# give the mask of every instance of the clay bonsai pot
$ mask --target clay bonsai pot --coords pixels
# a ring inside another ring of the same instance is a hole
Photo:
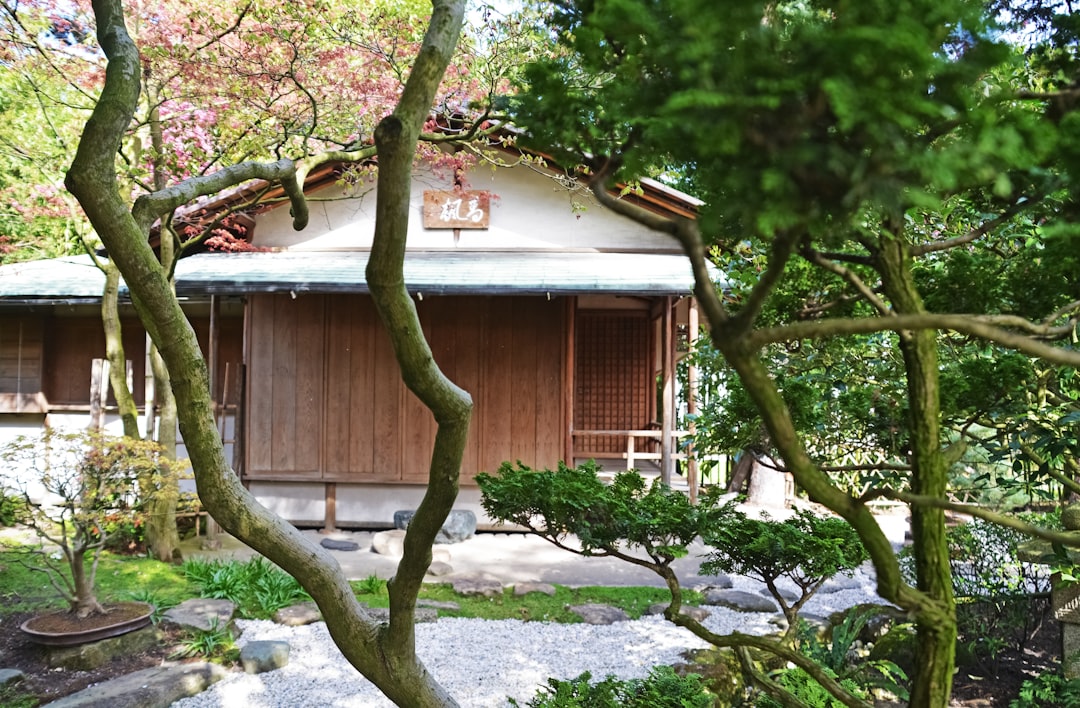
[[[34,643],[50,646],[71,646],[98,641],[117,636],[145,627],[150,623],[154,607],[148,603],[138,602],[125,602],[105,605],[107,613],[80,619],[68,610],[59,611],[35,616],[23,623],[20,628]]]

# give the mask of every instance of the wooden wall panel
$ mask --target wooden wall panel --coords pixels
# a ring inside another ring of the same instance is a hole
[[[294,454],[296,429],[297,367],[297,325],[298,307],[286,297],[278,296],[273,299],[274,309],[271,339],[271,373],[273,384],[271,398],[272,416],[272,432],[270,440],[272,470],[276,473],[295,473],[296,461]]]
[[[487,318],[482,347],[482,379],[475,419],[480,433],[480,471],[494,471],[512,455],[512,397],[514,382],[512,366],[514,328],[512,301],[508,298],[492,298],[487,301]]]
[[[538,332],[542,332],[537,345],[536,372],[537,379],[535,412],[537,421],[536,434],[535,466],[554,469],[564,454],[564,440],[567,428],[563,399],[563,372],[564,350],[567,335],[564,320],[565,309],[560,303],[544,301],[534,314]]]
[[[536,459],[538,375],[538,351],[548,337],[548,333],[542,329],[543,308],[536,306],[546,301],[534,300],[514,299],[511,318],[512,332],[510,343],[510,424],[511,437],[507,460],[513,462],[519,460],[530,465],[534,464]]]
[[[459,317],[446,319],[453,324],[447,327],[456,339],[452,366],[445,369],[456,384],[470,394],[473,400],[473,415],[462,463],[462,481],[471,480],[471,475],[480,470],[481,442],[478,405],[480,391],[483,332],[487,322],[486,301],[480,298],[461,298],[458,307]],[[444,359],[436,354],[436,360],[442,367]]]
[[[273,437],[273,423],[274,413],[273,400],[275,381],[273,370],[275,296],[269,295],[257,295],[250,298],[247,312],[249,332],[249,346],[247,366],[247,399],[245,413],[247,428],[245,447],[247,454],[246,475],[255,476],[273,473],[273,461],[270,442]]]
[[[389,338],[382,330],[382,324],[376,319],[374,325],[380,334],[374,337],[374,400],[362,404],[373,419],[374,448],[373,453],[373,479],[379,481],[400,479],[401,467],[404,386],[401,382],[399,370]]]
[[[46,397],[53,405],[89,405],[90,378],[93,358],[105,358],[105,342],[100,317],[53,317],[46,321],[44,343],[45,348],[43,386]],[[121,322],[125,357],[133,363],[133,394],[138,405],[144,404],[145,332],[137,318],[123,318]],[[110,394],[109,402],[116,402]]]
[[[41,317],[0,317],[0,413],[46,412],[47,404],[43,392],[44,327]]]
[[[294,403],[295,417],[293,463],[296,471],[317,475],[321,472],[320,456],[322,445],[324,402],[325,331],[324,318],[325,297],[305,297],[298,300],[296,328],[296,361],[295,365],[296,395]]]

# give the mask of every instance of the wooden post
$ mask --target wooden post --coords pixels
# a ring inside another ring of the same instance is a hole
[[[689,417],[689,424],[690,442],[687,448],[687,471],[690,502],[696,505],[699,491],[699,473],[698,462],[693,444],[693,437],[697,431],[694,417],[697,412],[698,368],[693,362],[693,355],[696,344],[699,326],[699,314],[695,299],[691,298],[688,304],[688,323],[687,327],[688,361],[687,410]]]
[[[564,428],[566,432],[565,445],[565,462],[569,467],[574,465],[573,455],[574,445],[574,386],[576,359],[575,353],[576,341],[576,311],[577,297],[566,297],[566,325],[567,329],[566,344],[566,349],[564,353],[564,387],[563,391],[565,424]]]
[[[672,307],[672,297],[664,297],[662,317],[662,374],[661,449],[661,482],[669,487],[672,483],[674,469],[673,446],[674,396],[674,347]]]
[[[330,482],[325,484],[325,500],[324,527],[320,533],[329,534],[337,532],[336,525],[336,483]]]
[[[151,337],[147,333],[145,348],[146,353],[144,367],[144,396],[145,418],[145,439],[150,440],[156,439],[155,431],[156,423],[156,390],[151,360],[152,342]]]
[[[90,420],[89,429],[100,431],[104,428],[104,410],[106,405],[109,388],[108,384],[109,370],[109,362],[104,359],[93,359],[90,387]]]
[[[215,295],[211,295],[208,341],[208,369],[209,391],[212,399],[217,405],[221,405],[216,396],[219,352],[219,298]]]
[[[627,449],[626,454],[627,456],[626,469],[629,470],[635,469],[635,436],[631,433],[627,435]]]

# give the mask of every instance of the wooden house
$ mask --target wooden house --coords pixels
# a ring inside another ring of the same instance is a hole
[[[674,363],[695,328],[691,270],[677,243],[600,208],[579,183],[537,167],[523,165],[469,175],[471,194],[452,194],[446,180],[422,171],[415,181],[404,276],[440,367],[474,397],[475,410],[464,460],[460,506],[480,511],[473,475],[516,459],[536,468],[593,458],[621,467],[652,466],[677,481]],[[208,356],[225,436],[238,474],[261,502],[298,526],[389,526],[394,510],[415,508],[425,482],[435,425],[431,415],[402,384],[392,352],[367,291],[364,274],[374,228],[374,191],[341,186],[336,172],[328,167],[308,179],[312,213],[307,230],[294,232],[286,204],[255,212],[247,236],[259,253],[200,253],[179,261],[175,286]],[[0,266],[0,436],[49,425],[85,425],[90,399],[91,362],[105,353],[98,309],[103,278],[86,256]],[[655,211],[692,217],[700,203],[659,183],[645,182],[640,193],[625,196]],[[132,312],[126,309],[125,342],[134,382],[144,378],[145,337]],[[137,403],[146,402],[142,385],[135,385]]]

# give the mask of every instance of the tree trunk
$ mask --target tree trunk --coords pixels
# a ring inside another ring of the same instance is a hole
[[[106,357],[110,365],[110,384],[117,403],[125,437],[140,439],[138,425],[138,410],[127,381],[127,362],[122,340],[122,330],[118,308],[118,299],[120,272],[112,261],[107,260],[97,262],[106,278],[102,299],[101,312],[106,348]]]
[[[915,616],[917,633],[915,670],[910,700],[913,706],[948,706],[955,665],[956,622],[955,607],[943,509],[913,504],[911,511],[912,544],[918,589],[931,600]],[[936,332],[931,330],[898,333],[905,364],[910,412],[912,467],[910,485],[912,494],[946,499],[948,466],[941,441]],[[925,311],[912,278],[910,254],[902,235],[883,237],[878,257],[884,290],[897,314],[918,314]]]
[[[148,244],[149,227],[160,215],[153,200],[139,200],[130,210],[121,199],[115,168],[116,155],[139,101],[141,68],[138,51],[127,32],[120,0],[93,0],[99,42],[107,58],[106,82],[85,128],[66,181],[124,275],[144,323],[168,369],[177,406],[180,429],[191,460],[201,501],[215,519],[229,532],[296,578],[317,602],[332,637],[344,656],[396,704],[421,707],[457,705],[449,694],[432,677],[416,655],[412,635],[412,612],[401,612],[413,606],[422,574],[418,570],[430,562],[431,542],[452,499],[456,483],[453,449],[465,435],[459,416],[447,416],[441,405],[435,415],[439,425],[428,491],[406,539],[406,552],[392,591],[390,628],[384,628],[358,603],[346,578],[328,552],[307,540],[298,530],[257,503],[230,468],[215,422],[206,366],[194,333],[169,284],[168,277]],[[427,33],[392,121],[384,124],[383,137],[388,145],[419,131],[457,41],[463,20],[463,0],[435,0]],[[430,367],[422,367],[425,374],[409,385],[427,391],[431,375]],[[383,220],[379,228],[404,229],[404,219]],[[380,171],[396,161],[413,159],[412,152],[380,164]],[[393,243],[404,245],[404,232],[394,234]],[[409,188],[397,195],[407,206]],[[416,350],[405,348],[398,351],[399,358]],[[289,161],[279,161],[271,166],[276,170]],[[393,181],[393,189],[400,190],[400,179]]]
[[[176,523],[176,512],[179,495],[179,480],[176,474],[160,475],[156,491],[147,498],[145,535],[148,548],[153,556],[163,562],[176,562],[180,560],[179,545],[180,541]],[[150,360],[155,382],[154,388],[159,408],[157,431],[157,441],[162,448],[162,454],[168,460],[176,460],[177,405],[172,392],[168,371],[155,345],[151,344]]]

